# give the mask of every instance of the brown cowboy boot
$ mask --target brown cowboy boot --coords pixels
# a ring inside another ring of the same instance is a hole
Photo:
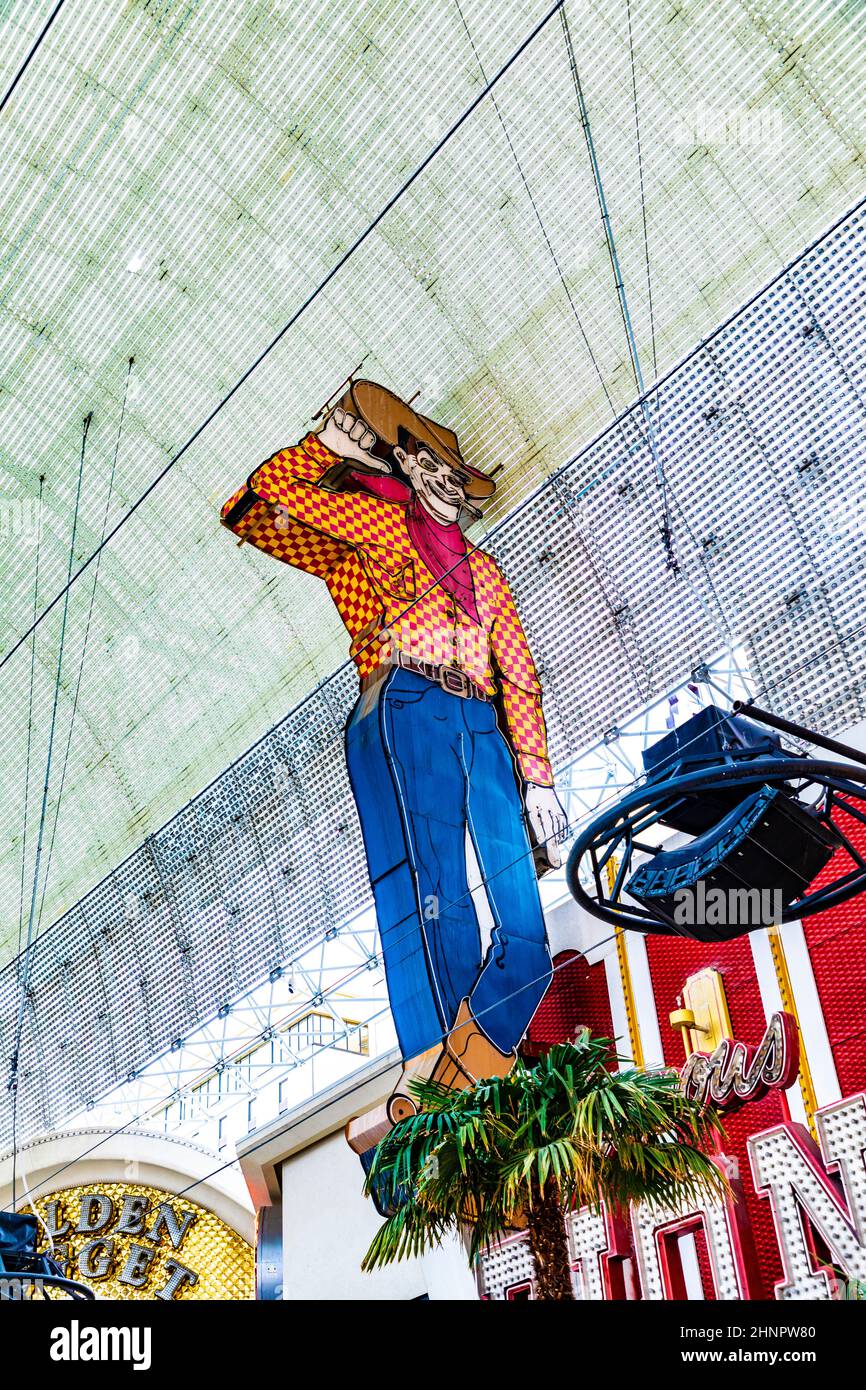
[[[378,1144],[396,1124],[418,1113],[420,1106],[409,1090],[409,1081],[416,1078],[430,1079],[451,1089],[464,1089],[472,1084],[472,1080],[447,1049],[438,1045],[404,1062],[402,1073],[390,1097],[384,1102],[365,1114],[349,1120],[345,1131],[348,1144],[356,1153],[361,1154]]]
[[[505,1053],[500,1052],[484,1033],[473,1014],[467,997],[461,1001],[454,1024],[446,1041],[447,1050],[459,1068],[474,1081],[496,1076],[504,1077],[511,1071],[516,1060],[516,1051]]]

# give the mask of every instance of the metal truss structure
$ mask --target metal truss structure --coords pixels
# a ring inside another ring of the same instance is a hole
[[[177,1038],[163,1054],[90,1107],[70,1118],[71,1125],[97,1123],[113,1129],[145,1125],[184,1135],[222,1151],[237,1138],[305,1100],[395,1044],[374,914],[369,910],[297,954],[286,965],[185,1038]]]

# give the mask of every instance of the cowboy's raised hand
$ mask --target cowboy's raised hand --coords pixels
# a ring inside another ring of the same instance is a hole
[[[353,460],[379,472],[389,472],[390,468],[387,462],[374,456],[371,451],[376,442],[376,435],[364,422],[348,412],[338,408],[330,414],[319,432],[319,439],[334,453],[345,460]]]

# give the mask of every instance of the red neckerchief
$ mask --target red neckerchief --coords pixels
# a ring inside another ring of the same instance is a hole
[[[387,500],[405,504],[408,533],[418,554],[433,576],[476,624],[479,619],[470,564],[466,552],[465,538],[457,522],[442,524],[431,516],[408,486],[393,476],[363,473],[354,470],[351,474],[352,481],[368,491]]]

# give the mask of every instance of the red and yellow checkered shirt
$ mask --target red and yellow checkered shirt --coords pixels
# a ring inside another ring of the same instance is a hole
[[[468,549],[479,623],[464,611],[427,568],[409,536],[404,505],[364,493],[332,492],[318,485],[339,459],[312,433],[295,446],[282,450],[262,464],[222,509],[222,521],[249,489],[257,497],[253,505],[230,527],[236,534],[278,559],[324,579],[351,637],[351,654],[363,677],[387,660],[394,645],[416,659],[456,667],[490,695],[500,694],[510,743],[525,781],[552,786],[538,677],[507,581],[492,557],[477,549]]]

